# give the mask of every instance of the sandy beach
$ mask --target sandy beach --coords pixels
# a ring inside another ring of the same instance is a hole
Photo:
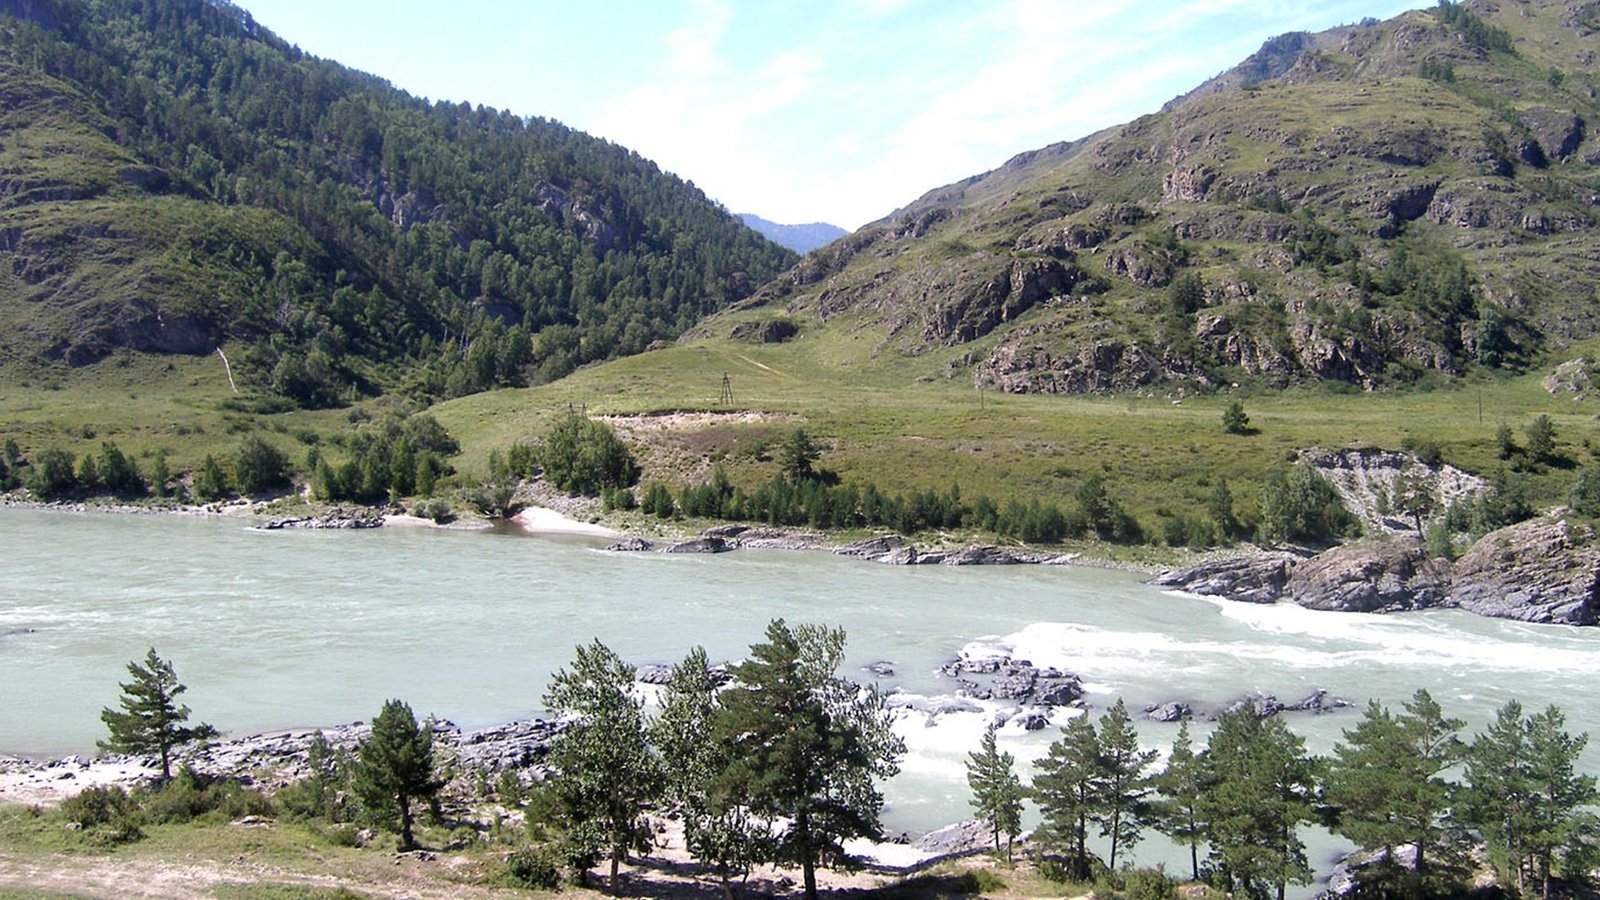
[[[598,525],[579,521],[550,508],[539,506],[528,506],[511,519],[527,532],[539,534],[557,534],[580,535],[607,538],[621,537],[620,532]]]

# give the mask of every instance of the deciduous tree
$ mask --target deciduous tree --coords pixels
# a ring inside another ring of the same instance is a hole
[[[609,890],[617,892],[619,868],[629,851],[648,852],[650,833],[643,812],[661,794],[661,768],[648,745],[642,700],[633,693],[635,669],[598,640],[577,648],[573,664],[557,672],[544,696],[545,707],[568,718],[568,725],[551,747],[550,763],[556,774],[551,782],[573,843],[594,852],[602,851],[611,859]]]

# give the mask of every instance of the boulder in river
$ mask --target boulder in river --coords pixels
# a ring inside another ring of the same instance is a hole
[[[1170,701],[1165,703],[1149,705],[1145,709],[1146,717],[1152,721],[1161,722],[1175,722],[1191,717],[1192,710],[1189,704],[1178,701]]]
[[[676,554],[713,554],[727,552],[733,548],[721,537],[703,537],[674,544],[666,548],[664,552]]]

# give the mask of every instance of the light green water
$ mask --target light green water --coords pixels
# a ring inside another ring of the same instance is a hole
[[[340,723],[370,717],[389,696],[468,727],[538,714],[548,675],[571,658],[574,645],[598,637],[634,663],[673,662],[698,643],[715,659],[738,659],[773,617],[844,626],[852,669],[879,660],[893,662],[897,675],[877,679],[883,687],[933,697],[953,688],[932,669],[961,652],[999,650],[1080,673],[1099,707],[1121,696],[1134,708],[1174,698],[1213,706],[1254,690],[1292,700],[1320,687],[1361,704],[1370,696],[1395,705],[1423,686],[1475,731],[1511,696],[1533,709],[1558,702],[1575,730],[1600,731],[1600,630],[1501,622],[1449,611],[1384,616],[1320,613],[1294,607],[1219,603],[1163,593],[1126,574],[1089,569],[1041,567],[895,568],[817,553],[741,552],[708,557],[609,553],[587,540],[421,530],[258,532],[236,521],[5,509],[0,518],[0,754],[49,755],[89,752],[104,732],[97,713],[116,699],[125,664],[152,646],[176,664],[195,715],[234,735],[281,727]],[[939,716],[908,714],[897,724],[910,749],[902,774],[887,785],[889,829],[920,832],[968,815],[963,765],[990,712]],[[1327,752],[1359,714],[1291,717],[1313,752]],[[1002,731],[1002,747],[1027,760],[1039,756],[1056,732]],[[1141,733],[1150,746],[1166,746],[1176,727],[1147,723]],[[1149,841],[1138,848],[1141,863],[1164,857],[1171,851]],[[1334,844],[1314,842],[1313,862],[1324,867]],[[1600,772],[1600,755],[1591,749],[1585,766]]]

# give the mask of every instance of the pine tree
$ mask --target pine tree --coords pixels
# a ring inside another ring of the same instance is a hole
[[[1007,863],[1011,863],[1013,843],[1022,828],[1023,788],[1015,770],[1015,757],[1011,754],[998,752],[995,726],[991,723],[985,732],[979,752],[968,753],[967,780],[973,795],[970,801],[980,821],[990,826],[997,854],[1001,849],[1000,839],[1003,833],[1006,839],[1005,850]]]
[[[1100,835],[1111,839],[1108,867],[1116,870],[1119,849],[1133,847],[1140,839],[1151,814],[1149,799],[1152,789],[1146,770],[1157,755],[1153,750],[1143,751],[1139,749],[1138,736],[1132,725],[1124,701],[1120,697],[1100,720],[1098,734],[1100,807],[1090,815],[1090,820],[1100,825]]]
[[[1573,737],[1564,731],[1564,714],[1554,705],[1534,716],[1524,718],[1520,704],[1513,700],[1501,707],[1487,730],[1476,737],[1466,754],[1465,782],[1459,813],[1482,836],[1499,871],[1515,882],[1519,893],[1526,892],[1529,876],[1540,879],[1542,897],[1549,898],[1552,871],[1565,855],[1593,841],[1596,821],[1587,808],[1597,800],[1595,777],[1576,773],[1575,763],[1587,742],[1586,733]]]
[[[770,824],[752,817],[740,798],[717,792],[716,783],[731,763],[728,743],[716,739],[712,726],[720,707],[717,679],[713,677],[704,649],[696,646],[673,671],[673,676],[663,693],[661,714],[650,730],[660,754],[666,777],[666,797],[683,818],[686,846],[695,859],[715,871],[729,900],[734,897],[732,878],[745,876],[760,859],[770,836]]]
[[[1070,855],[1073,877],[1082,880],[1091,875],[1087,845],[1087,828],[1089,817],[1099,809],[1099,749],[1097,733],[1085,713],[1071,719],[1061,730],[1061,736],[1051,744],[1045,757],[1036,764],[1037,772],[1030,790],[1030,797],[1039,806],[1043,819],[1039,835],[1047,846],[1064,847]]]
[[[1434,850],[1443,847],[1446,833],[1443,818],[1448,809],[1450,786],[1439,775],[1458,761],[1462,748],[1454,734],[1464,723],[1443,717],[1441,710],[1425,690],[1419,690],[1406,705],[1406,714],[1397,717],[1374,701],[1370,703],[1361,722],[1344,732],[1345,742],[1336,746],[1327,781],[1326,800],[1337,810],[1338,820],[1334,830],[1368,851],[1383,851],[1384,864],[1366,878],[1371,888],[1420,895],[1425,891]],[[1416,865],[1410,873],[1398,873],[1392,863],[1395,849],[1408,845],[1416,846]],[[1407,884],[1403,890],[1389,880]]]
[[[642,853],[650,848],[650,833],[644,810],[661,794],[661,768],[648,747],[642,700],[633,694],[635,669],[598,640],[578,648],[572,665],[557,672],[543,698],[547,708],[571,719],[550,750],[550,764],[556,772],[552,785],[570,832],[569,841],[590,855],[603,850],[610,858],[609,891],[616,893],[620,866],[630,850]]]
[[[101,717],[110,732],[109,739],[96,743],[103,750],[125,753],[159,753],[162,781],[171,780],[170,761],[173,750],[189,743],[208,740],[218,735],[217,729],[208,724],[185,726],[191,712],[188,706],[177,704],[177,698],[188,689],[177,680],[172,662],[161,659],[151,647],[143,664],[133,660],[126,665],[133,681],[121,684],[120,712],[107,708],[102,709]]]
[[[882,796],[875,781],[895,775],[904,744],[891,732],[881,697],[837,676],[845,639],[843,630],[803,625],[791,628],[780,618],[769,623],[765,642],[751,646],[750,657],[733,670],[737,686],[725,691],[713,734],[731,747],[731,764],[717,783],[718,792],[743,798],[755,815],[782,819],[788,824],[775,837],[773,859],[801,865],[807,900],[817,898],[815,868],[824,852],[836,851],[842,838],[878,836]]]
[[[1199,880],[1198,846],[1206,831],[1199,813],[1202,791],[1201,772],[1193,746],[1188,719],[1184,718],[1170,752],[1165,769],[1156,777],[1156,784],[1162,798],[1158,808],[1159,829],[1175,841],[1189,846],[1191,859],[1191,879]]]
[[[229,483],[225,474],[213,456],[207,453],[199,472],[194,476],[193,491],[196,498],[203,501],[219,500],[229,494]]]
[[[432,730],[426,723],[418,724],[409,705],[397,699],[390,699],[372,721],[370,734],[358,749],[353,781],[353,787],[368,809],[397,814],[400,822],[402,850],[414,847],[412,802],[435,798],[445,783],[436,772],[432,752]]]
[[[1274,892],[1282,900],[1288,884],[1309,884],[1312,874],[1297,828],[1311,817],[1318,765],[1305,754],[1304,742],[1277,718],[1259,719],[1248,709],[1222,714],[1201,761],[1204,789],[1199,809],[1201,819],[1206,822],[1211,861],[1233,891],[1247,898],[1264,898]]]
[[[1226,543],[1230,543],[1241,532],[1240,524],[1234,511],[1234,499],[1225,476],[1219,475],[1207,502],[1207,510],[1219,537]]]

